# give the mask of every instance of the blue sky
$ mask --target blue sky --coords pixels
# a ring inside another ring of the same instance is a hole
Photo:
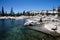
[[[59,6],[60,6],[60,0],[0,0],[0,11],[2,6],[3,6],[5,11],[10,12],[10,9],[13,7],[14,12],[21,12],[25,10],[27,11],[30,10],[52,10],[50,9],[55,8]]]

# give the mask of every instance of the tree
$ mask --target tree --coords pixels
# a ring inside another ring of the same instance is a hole
[[[58,16],[60,16],[60,5],[58,8]]]
[[[60,12],[60,5],[58,8],[58,12]]]
[[[5,16],[8,16],[7,11],[5,12]]]
[[[30,12],[28,12],[30,11],[26,12],[26,16],[30,16]]]
[[[0,13],[1,15],[1,10]]]
[[[55,13],[52,13],[52,15],[55,15]]]
[[[10,15],[13,16],[14,16],[13,8],[11,8]]]
[[[17,16],[21,15],[20,14],[19,11],[16,15]]]
[[[0,12],[0,17],[1,15],[1,10]]]
[[[2,6],[2,16],[4,16],[4,8]]]
[[[25,15],[25,9],[23,12],[23,15]]]

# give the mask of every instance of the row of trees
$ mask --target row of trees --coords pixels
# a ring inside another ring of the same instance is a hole
[[[10,13],[8,13],[4,11],[4,7],[2,7],[2,10],[0,12],[0,16],[19,16],[23,14],[21,13],[17,12],[19,13],[14,13],[13,9],[12,7]]]
[[[13,9],[12,7],[10,13],[8,13],[4,11],[4,7],[3,6],[0,12],[0,16],[22,16],[20,15],[29,16],[31,15],[32,17],[34,14],[32,12],[32,14],[29,12],[27,12],[23,11],[23,13],[19,13],[18,11],[18,13],[14,13]]]
[[[8,13],[4,11],[4,7],[2,7],[2,10],[0,12],[0,16],[22,16],[20,15],[29,16],[33,16],[39,14],[39,13],[30,13],[29,11],[27,12],[23,11],[23,13],[19,13],[18,11],[18,13],[14,13],[13,9],[12,7],[10,13]],[[60,15],[60,7],[58,7],[58,13],[57,13],[59,17]],[[48,14],[48,10],[46,14],[47,15],[55,15],[55,13],[52,13],[53,14],[49,13]],[[44,13],[40,13],[40,14],[44,15]],[[55,9],[53,9],[53,12],[54,12]]]

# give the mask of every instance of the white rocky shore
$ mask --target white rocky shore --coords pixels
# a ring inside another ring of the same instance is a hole
[[[15,19],[15,20],[27,18],[26,16],[20,16],[16,17],[8,16],[2,16],[4,17],[0,17],[0,19]]]
[[[55,15],[56,16],[48,15],[50,16],[43,15],[45,16],[39,15],[35,15],[37,16],[31,16],[27,18],[29,19],[26,19],[26,21],[24,25],[30,25],[28,24],[33,23],[40,24],[40,20],[44,21],[43,22],[55,20],[58,21],[60,21],[59,19],[55,19],[59,16]]]
[[[45,15],[43,16],[39,15],[41,16],[36,16],[28,18],[25,23],[24,25],[28,26],[28,25],[32,26],[33,25],[40,24],[38,25],[43,24],[41,27],[28,27],[35,30],[41,31],[45,33],[49,34],[53,36],[59,36],[60,34],[60,20],[56,18],[59,17],[57,15],[53,16],[51,15],[47,16]],[[39,21],[42,19],[42,22]]]
[[[38,25],[43,24],[41,27],[28,27],[32,29],[33,29],[44,32],[45,33],[50,34],[54,36],[59,36],[60,34],[60,20],[56,18],[59,16],[55,15],[56,16],[48,15],[50,16],[42,15],[44,16],[40,15],[35,15],[37,16],[23,16],[15,17],[7,16],[9,17],[3,16],[5,17],[0,17],[0,19],[13,19],[17,20],[26,18],[26,23],[25,21],[24,25],[29,26],[30,25],[31,26],[35,26],[33,25],[40,24]]]

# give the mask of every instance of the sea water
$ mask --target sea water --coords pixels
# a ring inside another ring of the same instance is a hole
[[[6,19],[0,19],[0,40],[55,40],[55,38],[53,36],[46,34],[45,33],[34,30],[30,29],[26,26],[24,26],[25,20],[25,19],[16,20]]]

